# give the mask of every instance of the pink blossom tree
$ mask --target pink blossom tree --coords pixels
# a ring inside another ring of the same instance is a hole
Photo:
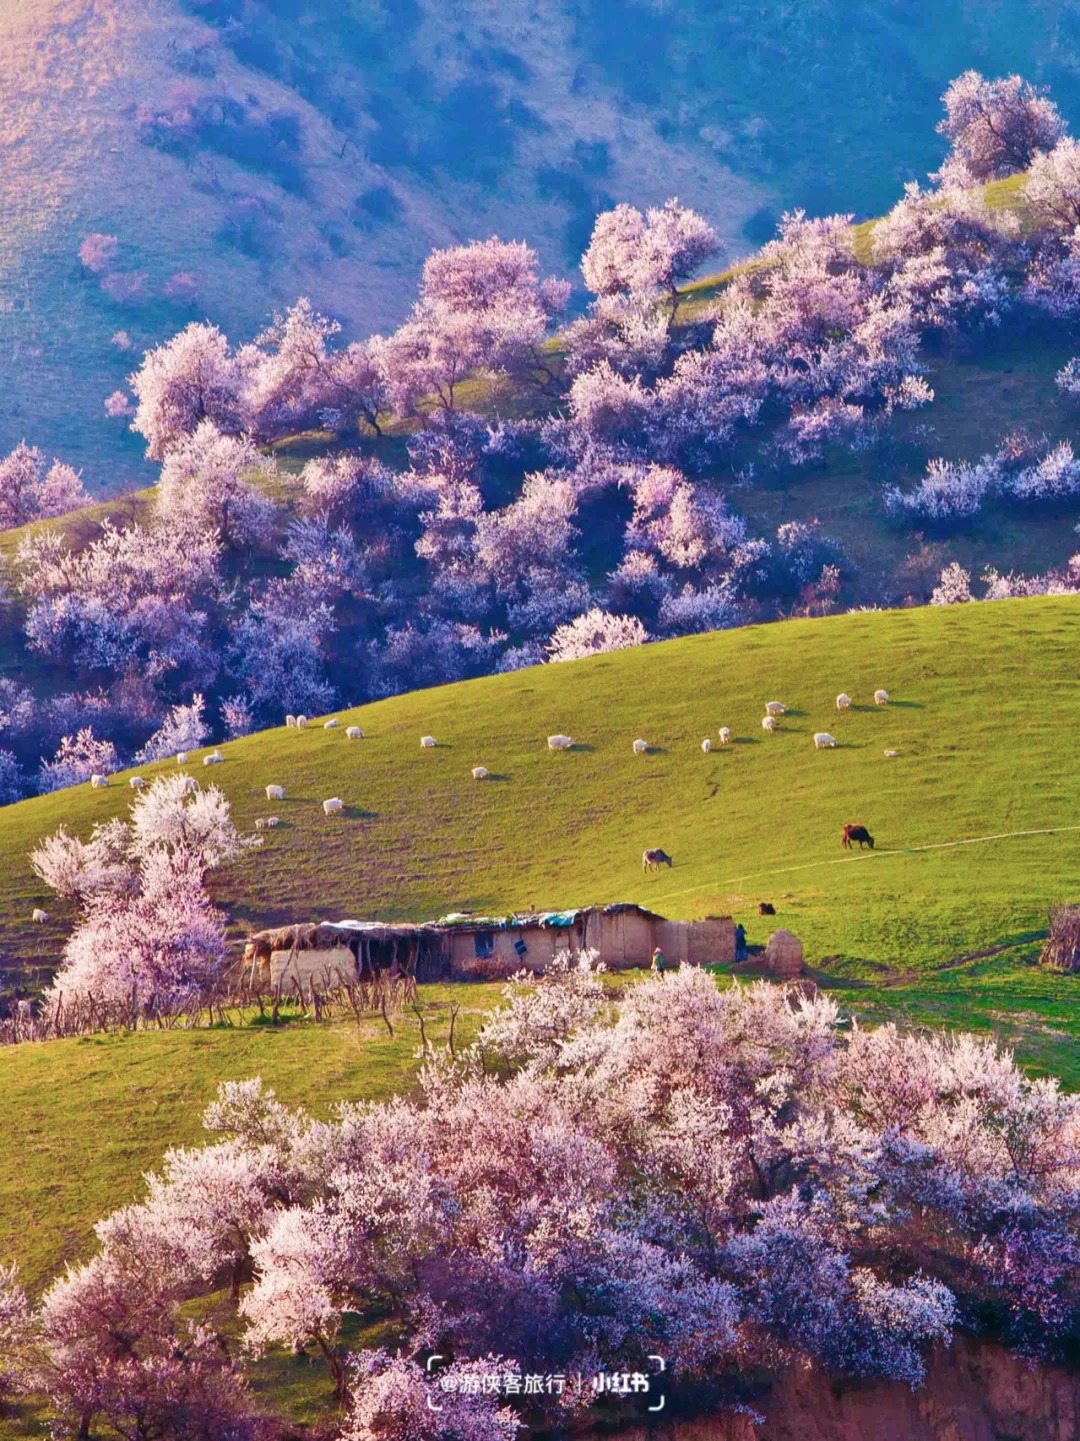
[[[140,369],[129,378],[137,403],[132,429],[146,438],[148,458],[160,460],[207,420],[223,433],[236,435],[243,427],[241,369],[225,335],[214,325],[193,322],[169,341],[145,353]]]
[[[1064,137],[1047,153],[1040,153],[1033,161],[1023,189],[1024,197],[1037,219],[1050,229],[1065,233],[1073,232],[1080,223],[1080,143],[1069,137]]]
[[[642,622],[633,616],[609,614],[596,606],[582,615],[556,629],[551,638],[548,648],[548,656],[551,661],[575,660],[611,651],[647,644],[649,637]]]
[[[39,786],[43,793],[85,782],[94,773],[108,775],[119,768],[119,760],[115,746],[110,740],[96,738],[91,727],[83,727],[75,736],[64,736],[54,758],[43,764],[39,773]]]
[[[672,198],[663,207],[651,208],[643,214],[625,203],[599,216],[581,266],[586,285],[603,301],[617,295],[661,299],[667,307],[668,328],[674,322],[680,302],[679,286],[694,275],[718,249],[717,233],[704,219]]]
[[[42,452],[23,441],[0,462],[0,529],[9,529],[34,521],[61,515],[89,504],[91,499],[83,487],[80,475],[64,463],[55,460],[49,468]]]
[[[553,318],[564,308],[569,288],[559,283],[538,280],[538,257],[527,245],[493,239],[432,252],[425,263],[419,299],[406,323],[384,342],[378,355],[394,409],[401,414],[412,412],[425,399],[450,412],[456,408],[460,383],[472,374],[522,377],[543,367],[539,349]]]
[[[1028,167],[1039,154],[1052,150],[1065,133],[1065,124],[1055,104],[1017,75],[989,81],[975,70],[966,71],[950,84],[942,98],[946,114],[937,127],[952,147],[940,175],[955,184],[970,185],[1004,177]]]
[[[161,523],[167,525],[179,517],[202,529],[216,530],[226,544],[251,547],[268,539],[275,512],[273,502],[255,485],[253,477],[265,476],[273,467],[248,437],[223,434],[209,418],[200,422],[190,434],[178,439],[164,459],[156,493],[156,507]]]

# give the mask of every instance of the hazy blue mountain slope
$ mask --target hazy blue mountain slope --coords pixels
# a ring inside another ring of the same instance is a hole
[[[194,316],[209,316],[237,335],[254,332],[274,310],[305,292],[357,334],[394,324],[408,307],[422,260],[432,246],[497,232],[535,242],[549,268],[570,271],[598,210],[623,197],[646,204],[676,193],[718,224],[728,258],[759,242],[784,207],[876,212],[940,159],[936,99],[951,76],[970,63],[995,73],[1012,67],[1050,83],[1067,113],[1080,113],[1080,12],[1074,3],[947,7],[878,0],[770,5],[679,0],[300,0],[8,0],[0,9],[0,193],[6,222],[0,241],[0,353],[5,382],[0,448],[25,436],[82,466],[92,489],[147,476],[134,440],[102,407],[144,348]],[[109,273],[94,276],[78,262],[79,243],[91,231],[117,237]]]

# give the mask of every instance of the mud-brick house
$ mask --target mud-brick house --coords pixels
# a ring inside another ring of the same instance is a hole
[[[735,958],[734,926],[731,917],[712,917],[696,921],[669,920],[633,903],[491,917],[456,912],[428,923],[361,921],[291,925],[257,933],[248,940],[244,963],[273,987],[287,991],[354,981],[387,970],[411,975],[418,981],[504,978],[522,970],[543,971],[560,951],[593,950],[610,970],[649,966],[654,948],[659,947],[670,964],[731,963]]]

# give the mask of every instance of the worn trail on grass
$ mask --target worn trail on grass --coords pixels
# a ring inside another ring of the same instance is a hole
[[[717,882],[717,886],[734,886],[748,881],[828,866],[835,866],[943,849],[956,848],[1003,840],[1080,831],[1080,824],[1036,829],[1019,830],[908,847],[863,851],[856,855],[804,863],[797,865],[749,873]],[[672,899],[701,893],[701,886],[666,894],[664,899]]]

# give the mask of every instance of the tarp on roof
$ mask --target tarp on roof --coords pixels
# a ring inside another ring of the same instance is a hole
[[[566,911],[542,913],[538,918],[539,924],[545,927],[561,929],[571,928],[581,914],[580,908]]]

